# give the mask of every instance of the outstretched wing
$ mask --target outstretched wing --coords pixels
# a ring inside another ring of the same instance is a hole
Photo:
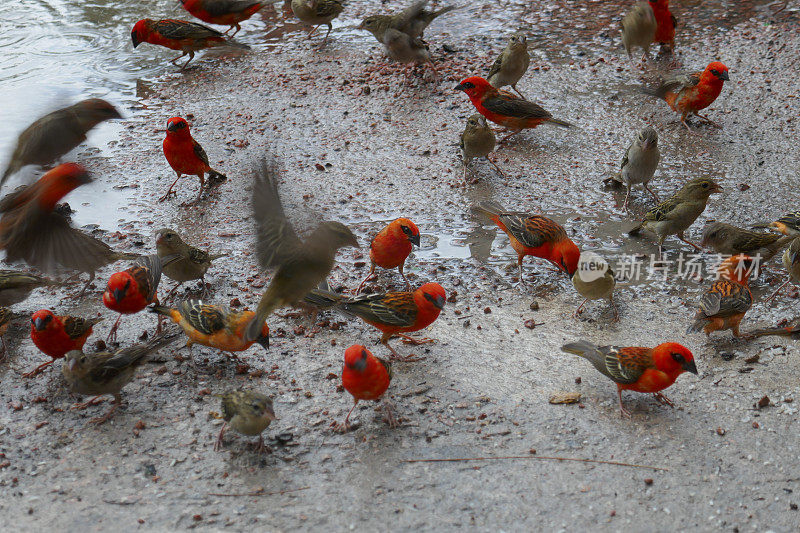
[[[256,252],[258,260],[262,268],[275,268],[287,262],[297,254],[301,247],[301,242],[286,216],[278,192],[276,163],[263,160],[256,172],[252,203],[253,214],[256,221]]]

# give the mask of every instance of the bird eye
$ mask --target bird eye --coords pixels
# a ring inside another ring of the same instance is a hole
[[[475,86],[472,82],[468,82],[464,84],[464,87],[469,88],[474,88]]]
[[[404,226],[401,226],[402,231],[407,235],[412,235],[412,231],[411,230],[408,226],[402,225]]]
[[[702,185],[703,188],[708,188],[709,186],[708,182],[703,182]]]
[[[719,73],[716,69],[712,69],[711,72],[713,75],[718,76],[719,74]]]
[[[682,354],[677,352],[674,352],[671,354],[673,359],[677,362],[681,364],[685,362],[685,358]]]

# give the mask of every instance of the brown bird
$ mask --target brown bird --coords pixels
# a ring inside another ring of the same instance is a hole
[[[785,235],[800,236],[800,211],[795,211],[784,215],[777,220],[772,222],[759,223],[753,226],[756,229],[770,228],[776,230]]]
[[[178,283],[167,296],[172,293],[185,282],[200,279],[205,293],[204,276],[214,260],[229,255],[225,253],[212,255],[205,251],[185,243],[176,231],[165,228],[158,231],[156,241],[157,253],[163,264],[168,257],[174,258],[171,262],[162,265],[162,274]]]
[[[356,29],[368,30],[375,37],[378,42],[383,43],[386,30],[391,28],[407,34],[413,39],[422,38],[424,31],[433,20],[439,16],[456,9],[456,6],[446,6],[441,9],[433,11],[426,10],[427,0],[419,0],[401,12],[393,15],[374,15],[366,17]]]
[[[786,285],[793,281],[796,283],[800,283],[800,237],[794,238],[789,246],[784,252],[782,259],[783,264],[789,274],[789,278],[768,298],[764,302],[765,304],[777,296]]]
[[[314,26],[307,36],[310,38],[320,25],[327,24],[328,30],[320,46],[320,48],[325,44],[332,30],[332,26],[331,21],[340,15],[344,8],[342,0],[291,0],[291,7],[292,11],[303,23]]]
[[[21,302],[27,299],[30,294],[34,289],[47,286],[60,285],[60,283],[38,275],[21,271],[4,269],[0,271],[0,306],[7,307]]]
[[[703,232],[701,246],[712,249],[719,254],[728,255],[746,254],[752,257],[759,257],[762,262],[768,261],[795,237],[777,235],[773,233],[764,233],[752,231],[721,222],[714,222],[707,225]]]
[[[258,337],[269,314],[275,309],[298,302],[311,290],[325,280],[333,267],[337,249],[348,246],[359,247],[356,237],[348,227],[339,222],[325,221],[315,228],[303,242],[299,239],[286,216],[278,193],[277,180],[277,170],[274,163],[264,161],[256,172],[252,204],[257,236],[256,253],[260,266],[265,269],[276,269],[272,280],[260,301],[255,316],[245,331],[245,340],[252,341]]]
[[[9,177],[25,166],[30,165],[47,166],[60,158],[86,140],[86,134],[101,122],[112,119],[122,119],[121,115],[115,107],[105,100],[93,98],[81,101],[73,105],[52,112],[36,120],[20,134],[8,165],[0,181],[1,187]]]
[[[260,436],[255,448],[259,452],[271,452],[270,448],[264,445],[262,432],[277,418],[274,413],[272,400],[266,395],[252,391],[242,390],[232,390],[216,396],[221,397],[222,409],[222,417],[225,421],[214,446],[215,451],[221,451],[223,435],[229,427],[244,435],[251,436]]]
[[[687,333],[703,331],[707,336],[712,332],[730,329],[735,337],[740,337],[739,325],[745,314],[752,305],[752,294],[748,286],[749,282],[750,270],[753,264],[753,259],[745,255],[740,255],[726,259],[720,266],[718,271],[722,277],[713,283],[701,298],[700,307],[696,314],[694,323],[688,328]]]
[[[90,420],[96,424],[102,424],[111,417],[121,402],[121,389],[133,380],[137,368],[144,362],[147,355],[173,342],[180,336],[176,332],[167,335],[155,337],[146,343],[139,344],[112,352],[103,351],[91,354],[86,354],[78,350],[71,351],[66,354],[62,372],[70,392],[82,395],[95,395],[94,399],[74,407],[81,409],[93,404],[98,396],[109,394],[114,396],[113,406],[104,416]]]
[[[3,362],[6,358],[6,345],[4,337],[7,331],[10,322],[14,316],[12,311],[7,307],[0,307],[0,343],[2,343],[2,351],[0,351],[0,362]]]
[[[496,140],[494,132],[488,125],[485,118],[479,114],[474,114],[469,117],[463,133],[461,134],[459,146],[461,150],[464,166],[463,177],[466,183],[468,168],[472,160],[477,158],[484,157],[497,171],[503,177],[505,177],[500,168],[488,156],[494,149],[496,144]]]

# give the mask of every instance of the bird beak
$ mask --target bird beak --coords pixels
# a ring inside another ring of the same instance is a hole
[[[257,342],[266,350],[270,349],[269,348],[269,337],[268,335],[266,336],[262,335],[257,339],[256,343]]]
[[[46,325],[44,319],[40,318],[36,318],[34,322],[34,326],[37,331],[42,331],[45,329]]]
[[[411,235],[410,237],[409,235],[409,240],[412,244],[417,246],[418,248],[420,245],[420,235]]]
[[[270,421],[274,421],[278,420],[278,419],[272,410],[266,410],[263,417]]]
[[[67,363],[67,367],[70,372],[74,372],[77,364],[77,359],[70,359]]]
[[[432,304],[440,310],[444,308],[446,301],[445,297],[440,296],[436,296],[436,297],[432,299]]]
[[[133,45],[134,49],[141,43],[136,32],[132,32],[131,35]]]
[[[685,371],[690,372],[698,376],[698,372],[694,360],[690,360],[692,361],[686,361],[682,366],[682,367]]]
[[[355,29],[359,30],[363,30],[365,29],[364,24],[362,21],[358,26],[355,27]]]
[[[728,72],[721,72],[719,76],[720,79],[726,81],[730,80]]]
[[[456,90],[464,91],[465,89],[462,84],[459,84],[454,87],[455,91]]]
[[[711,193],[720,193],[723,191],[722,187],[715,183],[714,186],[714,188],[712,188]]]
[[[126,293],[126,289],[114,289],[113,294],[113,296],[116,302],[121,302],[124,298]]]
[[[174,131],[178,128],[177,127],[178,122],[171,122],[167,124],[166,130],[169,131]]]
[[[93,181],[89,173],[90,172],[84,171],[77,177],[79,184],[84,185],[92,182]]]

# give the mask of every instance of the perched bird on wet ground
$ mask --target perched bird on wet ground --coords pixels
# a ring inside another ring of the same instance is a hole
[[[162,271],[162,260],[156,254],[137,259],[134,265],[125,270],[112,274],[108,281],[106,290],[103,295],[103,304],[109,309],[120,314],[108,334],[107,342],[116,340],[116,334],[122,315],[134,314],[140,312],[149,305],[154,303],[158,304],[157,291],[160,282]],[[174,255],[164,262],[175,260]],[[161,324],[159,320],[159,332]]]
[[[328,30],[320,46],[324,46],[332,29],[331,21],[340,15],[344,8],[344,3],[340,0],[291,0],[291,6],[292,12],[304,23],[314,27],[308,35],[309,39],[321,24],[327,25]]]
[[[301,301],[306,294],[326,279],[334,265],[337,251],[341,248],[350,246],[358,248],[358,241],[350,229],[340,222],[326,221],[319,224],[304,240],[300,240],[285,214],[278,191],[278,172],[274,162],[263,161],[256,172],[252,200],[253,217],[256,222],[256,255],[261,268],[275,270],[272,280],[261,298],[255,315],[245,333],[245,340],[255,340],[261,333],[262,327],[270,313],[276,309]]]
[[[370,270],[368,276],[362,281],[355,294],[360,292],[366,282],[375,277],[375,266],[387,269],[397,268],[406,285],[406,289],[411,287],[403,271],[405,263],[414,246],[420,247],[420,233],[418,228],[409,218],[400,218],[393,221],[379,232],[372,241],[370,245]]]
[[[271,449],[264,444],[262,432],[277,418],[274,412],[272,399],[265,395],[257,392],[246,390],[231,390],[215,396],[221,398],[222,416],[225,422],[222,427],[214,446],[214,451],[221,451],[223,443],[223,436],[229,427],[246,436],[258,436],[259,440],[256,444],[256,451],[270,453]]]
[[[790,242],[795,237],[778,235],[774,233],[763,233],[736,227],[730,224],[719,222],[714,222],[707,225],[704,230],[701,243],[702,247],[711,249],[720,254],[729,255],[747,254],[752,257],[758,257],[762,263],[768,261]]]
[[[206,304],[200,300],[188,300],[180,303],[177,307],[173,308],[157,305],[150,307],[150,311],[167,317],[180,326],[188,337],[186,345],[190,347],[194,344],[200,344],[234,354],[246,350],[256,342],[265,348],[269,349],[269,327],[262,322],[260,332],[254,340],[246,340],[244,335],[245,329],[254,318],[255,313],[251,311],[234,312],[221,306]]]
[[[622,416],[631,417],[630,413],[623,407],[621,391],[628,390],[644,393],[652,393],[658,402],[671,406],[675,405],[661,391],[671,386],[683,372],[698,373],[693,356],[690,350],[680,344],[671,342],[663,343],[654,348],[638,347],[601,346],[583,340],[562,345],[562,351],[579,356],[587,360],[601,373],[616,383],[618,390],[619,407]]]
[[[653,12],[657,25],[655,33],[653,37],[653,42],[661,45],[661,53],[671,53],[674,49],[674,44],[677,22],[676,18],[669,9],[669,0],[649,0],[649,4]]]
[[[729,80],[728,68],[720,62],[716,61],[709,64],[704,71],[686,75],[679,75],[668,78],[658,88],[643,88],[645,93],[665,100],[674,111],[681,114],[681,122],[689,131],[693,133],[686,120],[690,113],[715,127],[721,128],[721,126],[704,115],[699,114],[699,111],[708,107],[717,99],[721,92],[724,82]]]
[[[7,349],[4,337],[7,331],[10,322],[14,317],[13,311],[7,307],[0,307],[0,344],[2,344],[2,351],[0,351],[0,362],[3,362],[6,358],[6,353]]]
[[[418,360],[414,355],[402,357],[387,342],[394,336],[399,336],[409,343],[417,345],[434,341],[430,339],[415,339],[404,334],[425,329],[437,319],[446,302],[446,295],[442,286],[437,283],[427,283],[414,291],[399,291],[357,296],[353,298],[347,298],[332,292],[319,289],[314,289],[307,294],[304,300],[309,304],[322,309],[336,308],[346,313],[360,318],[384,333],[379,341],[389,349],[392,359],[407,361]]]
[[[25,373],[22,377],[29,378],[36,376],[57,359],[63,358],[68,351],[75,350],[81,350],[96,324],[103,320],[103,318],[95,318],[87,319],[66,315],[55,315],[51,310],[43,309],[34,313],[31,317],[31,331],[30,335],[33,342],[42,353],[49,356],[51,360],[40,365],[32,371]]]
[[[371,15],[362,20],[357,29],[368,30],[378,42],[384,43],[385,31],[392,28],[408,35],[413,39],[422,38],[425,30],[431,22],[439,16],[456,9],[456,6],[446,6],[438,10],[432,11],[426,10],[427,0],[419,0],[401,12],[391,15]]]
[[[204,277],[214,260],[227,256],[227,253],[217,254],[212,255],[205,251],[185,243],[178,233],[168,228],[158,230],[156,241],[157,255],[163,262],[170,259],[167,263],[162,265],[162,274],[178,283],[168,295],[172,293],[185,282],[196,280],[201,280],[204,293],[206,289]]]
[[[525,256],[532,256],[545,259],[567,274],[571,277],[577,270],[580,254],[578,247],[568,237],[563,227],[551,219],[540,215],[533,215],[522,212],[511,212],[495,201],[484,201],[473,206],[473,211],[486,215],[491,220],[508,235],[512,247],[518,255],[518,264],[520,275],[520,282],[524,283],[522,263]]]
[[[81,294],[93,280],[97,269],[122,259],[137,258],[138,254],[117,252],[103,242],[84,232],[73,228],[69,220],[55,210],[56,205],[65,196],[76,188],[92,181],[85,168],[75,163],[64,163],[48,172],[31,185],[19,187],[0,201],[0,249],[5,250],[7,263],[22,260],[34,267],[45,272],[55,272],[58,267],[89,273],[90,277]]]
[[[578,268],[572,276],[572,282],[575,289],[584,299],[572,315],[576,318],[579,316],[584,305],[590,300],[607,299],[613,309],[614,321],[619,321],[618,311],[613,299],[613,294],[616,284],[615,276],[613,271],[604,260],[595,254],[582,254],[578,264]]]
[[[659,258],[662,254],[663,243],[667,236],[675,235],[684,242],[693,246],[696,250],[701,251],[700,247],[684,238],[684,232],[705,210],[709,196],[715,193],[722,192],[722,188],[712,179],[700,177],[690,180],[672,197],[649,210],[640,224],[627,233],[632,236],[636,236],[643,228],[658,234]]]
[[[507,45],[493,64],[486,78],[489,83],[494,87],[499,89],[510,85],[514,91],[518,93],[522,98],[526,97],[517,89],[516,85],[528,69],[530,62],[530,56],[527,50],[527,39],[524,34],[518,32],[511,36]]]
[[[8,165],[0,181],[1,187],[9,177],[25,166],[30,165],[47,166],[60,158],[86,140],[87,133],[99,124],[107,120],[123,118],[118,110],[110,103],[101,99],[91,98],[52,112],[38,119],[31,124],[20,134]]]
[[[241,28],[240,23],[250,18],[266,4],[264,2],[251,0],[180,0],[184,8],[195,17],[207,23],[221,25],[226,25],[230,26],[225,34],[235,28],[235,31],[229,36],[234,37]]]
[[[620,184],[626,186],[626,195],[622,209],[627,209],[629,202],[632,185],[641,184],[653,197],[657,203],[659,197],[647,186],[654,174],[660,160],[660,154],[658,146],[658,135],[655,129],[649,126],[642,130],[628,148],[622,160],[619,173],[603,181],[606,185]]]
[[[102,416],[91,420],[95,424],[101,424],[109,420],[121,403],[121,389],[131,382],[135,376],[137,368],[146,361],[146,356],[152,352],[170,344],[178,338],[177,332],[167,335],[155,337],[148,342],[117,350],[113,352],[105,351],[87,354],[77,349],[67,352],[62,369],[62,374],[69,390],[75,394],[96,396],[92,400],[75,406],[76,409],[82,409],[94,404],[100,395],[114,395],[114,400],[111,409]]]
[[[414,38],[398,30],[390,28],[385,31],[383,39],[384,48],[388,56],[394,61],[405,64],[409,67],[426,64],[430,66],[433,71],[437,79],[438,73],[430,56],[428,45],[419,38]]]
[[[501,143],[527,128],[534,128],[543,123],[550,123],[564,127],[571,127],[570,123],[562,120],[553,118],[551,114],[537,104],[516,96],[509,92],[492,87],[489,82],[480,77],[475,76],[467,78],[454,88],[465,92],[478,112],[489,120],[506,128],[512,132],[500,141]]]
[[[359,401],[379,401],[388,388],[393,374],[390,362],[375,356],[363,345],[352,345],[345,352],[342,370],[342,384],[345,390],[353,396],[354,402],[342,425],[336,427],[345,432],[350,430],[349,418]],[[391,428],[397,427],[397,422],[388,403],[384,401],[381,406]]]
[[[655,37],[657,26],[657,22],[653,10],[647,2],[637,2],[626,15],[622,18],[622,43],[630,60],[632,57],[632,48],[637,47],[643,49],[643,60],[649,59],[649,49]]]
[[[210,183],[216,184],[229,178],[210,166],[208,156],[202,147],[191,135],[188,123],[182,117],[173,117],[167,121],[166,136],[162,144],[164,154],[169,164],[178,176],[158,202],[163,202],[172,194],[177,194],[172,190],[183,175],[196,175],[200,180],[200,187],[197,198],[193,203],[199,201],[205,189],[205,175],[208,174]]]
[[[184,56],[188,55],[189,59],[181,66],[181,70],[185,69],[197,51],[215,46],[226,46],[244,49],[249,49],[249,46],[225,38],[224,34],[212,28],[196,23],[181,20],[169,19],[158,20],[142,19],[135,24],[131,32],[132,43],[134,48],[144,42],[165,47],[173,50],[182,51],[181,55],[171,61],[174,66]]]
[[[478,158],[485,157],[501,176],[505,176],[500,169],[488,156],[494,149],[496,144],[496,140],[494,132],[488,125],[485,117],[479,114],[473,114],[468,119],[464,131],[460,137],[460,142],[459,146],[461,151],[464,164],[464,168],[463,177],[466,182],[468,168],[472,160]]]
[[[760,229],[767,228],[774,229],[785,235],[800,236],[800,211],[787,213],[775,221],[761,223],[754,225],[754,229]]]
[[[789,275],[788,279],[768,298],[764,302],[765,304],[777,296],[789,282],[800,283],[800,237],[794,237],[789,246],[784,252],[782,258],[783,264]]]
[[[740,337],[739,325],[745,314],[752,305],[752,296],[749,286],[749,278],[753,265],[753,259],[745,255],[739,255],[726,259],[719,267],[718,272],[721,278],[713,283],[701,298],[700,303],[700,308],[696,313],[694,323],[688,328],[687,333],[703,331],[707,336],[712,332],[730,329],[735,337]]]
[[[31,292],[37,288],[56,285],[60,285],[61,283],[38,275],[21,271],[4,269],[0,271],[0,306],[7,307],[22,302],[27,299]]]

